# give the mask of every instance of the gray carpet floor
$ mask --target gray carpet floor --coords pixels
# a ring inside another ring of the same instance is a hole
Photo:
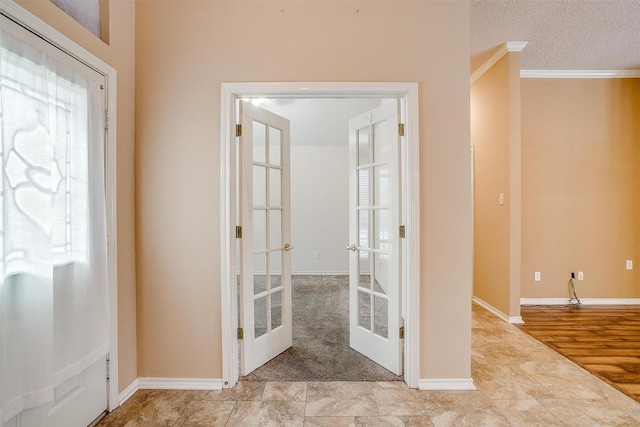
[[[403,377],[394,374],[349,347],[349,297],[347,276],[293,276],[293,345],[289,349],[248,375],[240,378],[246,381],[402,381]]]

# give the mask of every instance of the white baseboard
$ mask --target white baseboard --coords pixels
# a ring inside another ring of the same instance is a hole
[[[345,275],[349,275],[348,271],[344,272],[328,271],[295,271],[297,272],[292,272],[292,276],[301,275],[318,276],[322,276],[327,275],[325,276],[339,275],[343,276]]]
[[[473,301],[490,312],[498,317],[504,321],[511,324],[522,324],[524,323],[521,316],[509,316],[499,310],[491,305],[480,299],[476,297],[473,297]]]
[[[139,388],[139,381],[137,377],[136,379],[120,393],[118,399],[119,399],[118,406],[119,406],[125,403]]]
[[[187,378],[166,378],[146,377],[138,378],[138,389],[155,389],[178,390],[222,390],[223,386],[223,379],[209,379]]]
[[[581,305],[640,305],[640,298],[580,298]],[[570,305],[570,298],[521,298],[520,303],[523,305]]]
[[[419,390],[431,390],[433,391],[438,390],[477,390],[473,383],[473,381],[470,377],[469,379],[419,379]]]

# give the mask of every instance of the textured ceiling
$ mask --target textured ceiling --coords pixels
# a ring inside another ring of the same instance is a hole
[[[471,0],[471,74],[477,69],[505,42],[529,42],[521,54],[521,69],[526,70],[640,70],[640,0]]]

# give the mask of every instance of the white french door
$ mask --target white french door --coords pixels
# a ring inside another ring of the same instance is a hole
[[[349,210],[350,256],[350,343],[351,347],[397,375],[402,374],[402,351],[400,337],[401,315],[400,245],[399,238],[401,190],[400,183],[399,103],[391,102],[350,120],[349,127],[350,206]]]
[[[241,350],[241,374],[246,375],[292,346],[292,302],[290,242],[290,203],[289,146],[290,133],[288,120],[253,105],[243,100],[240,104],[240,112],[242,129],[240,139],[240,222],[242,229],[242,236],[240,240],[240,260],[241,324],[243,335]]]

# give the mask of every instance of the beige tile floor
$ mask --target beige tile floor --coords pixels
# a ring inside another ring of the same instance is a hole
[[[473,308],[472,375],[477,391],[421,391],[409,389],[402,383],[343,382],[241,382],[232,389],[217,391],[174,391],[140,390],[122,406],[103,419],[99,426],[304,426],[308,427],[381,426],[640,426],[640,404],[601,381],[516,328],[500,320],[475,304]]]

